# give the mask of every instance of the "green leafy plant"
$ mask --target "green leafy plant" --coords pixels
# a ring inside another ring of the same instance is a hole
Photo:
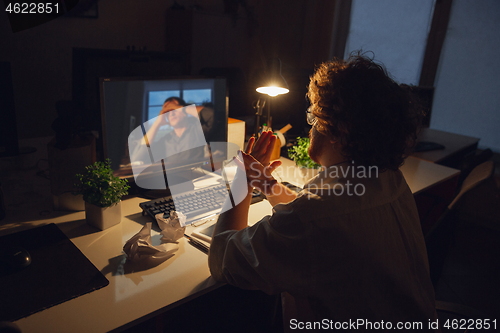
[[[310,142],[309,138],[305,137],[297,137],[297,143],[288,150],[288,154],[291,159],[300,167],[313,168],[319,168],[320,165],[313,161],[310,157],[308,153],[309,145],[310,147]]]
[[[115,177],[111,168],[109,158],[104,162],[96,162],[92,165],[86,167],[84,174],[76,174],[77,182],[75,185],[76,189],[75,194],[82,194],[85,202],[101,207],[108,207],[118,203],[121,199],[121,197],[128,194],[127,190],[131,187],[127,184],[127,180]]]

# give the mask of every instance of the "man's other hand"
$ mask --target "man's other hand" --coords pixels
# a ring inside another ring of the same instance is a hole
[[[255,137],[251,137],[248,142],[245,152],[253,157],[264,166],[268,166],[277,138],[271,131],[264,131],[260,136],[256,142]],[[281,165],[281,161],[277,166]]]

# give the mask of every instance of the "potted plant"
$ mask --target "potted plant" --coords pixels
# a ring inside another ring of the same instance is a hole
[[[110,160],[108,159],[104,162],[98,162],[86,167],[84,174],[77,174],[76,193],[82,195],[85,202],[85,210],[87,223],[103,230],[121,222],[121,197],[128,194],[127,190],[130,188],[126,181],[114,176],[110,164]]]
[[[300,169],[299,169],[304,180],[306,181],[314,177],[318,172],[321,166],[310,158],[308,151],[310,144],[309,138],[305,137],[297,137],[297,143],[289,149],[288,152],[289,157],[293,160]]]

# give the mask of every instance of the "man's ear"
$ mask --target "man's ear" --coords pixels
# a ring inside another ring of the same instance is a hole
[[[335,138],[331,136],[328,136],[328,138],[329,142],[333,145],[331,146],[341,147],[341,146],[340,142],[338,138]]]

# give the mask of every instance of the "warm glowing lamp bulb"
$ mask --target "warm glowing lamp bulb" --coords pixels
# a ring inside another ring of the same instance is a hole
[[[266,94],[273,97],[277,96],[281,94],[285,94],[289,92],[289,89],[281,87],[273,86],[263,86],[265,87],[260,87],[255,90],[258,92],[264,94]]]

